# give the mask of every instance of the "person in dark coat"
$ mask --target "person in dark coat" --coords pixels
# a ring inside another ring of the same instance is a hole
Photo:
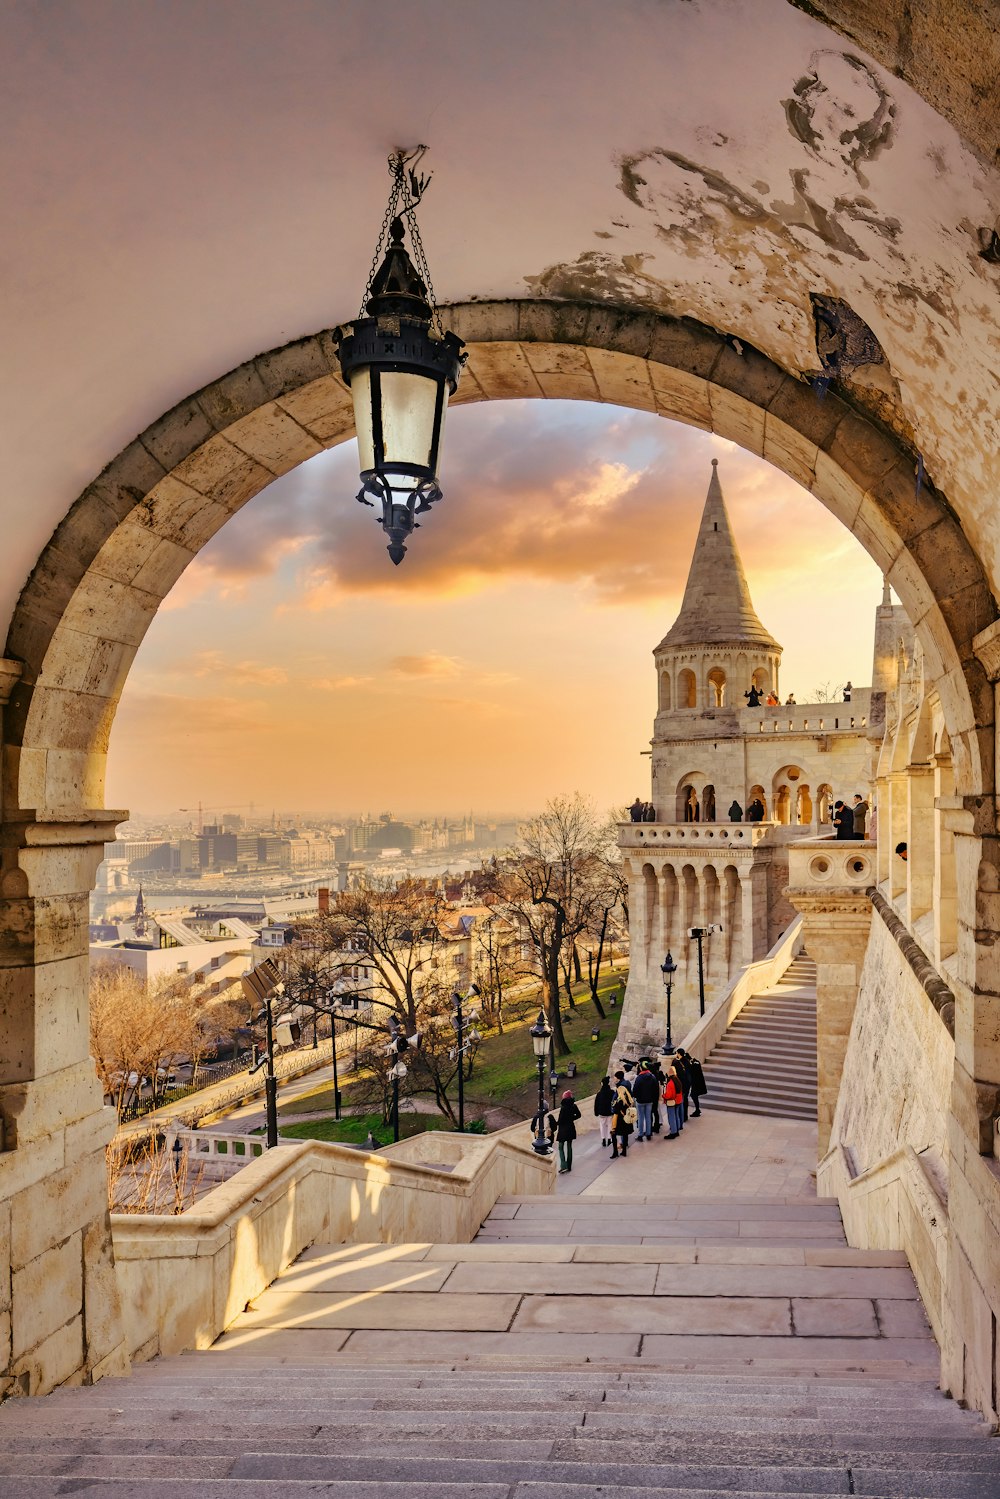
[[[643,816],[642,820],[645,822],[656,822],[656,813],[654,805],[650,802],[645,802],[643,810]]]
[[[693,1104],[692,1117],[697,1117],[701,1114],[700,1100],[708,1091],[701,1063],[682,1049],[678,1049],[678,1053],[681,1057],[688,1071],[690,1078],[690,1098]]]
[[[544,1138],[547,1134],[548,1140],[548,1150],[550,1151],[555,1136],[556,1126],[556,1118],[544,1105],[540,1110],[536,1109],[531,1121],[531,1128],[532,1136],[539,1139]]]
[[[741,823],[743,819],[743,809],[739,802],[735,798],[729,809],[728,814],[730,821],[734,823]]]
[[[631,805],[629,810],[632,823],[643,821],[644,804],[638,796]]]
[[[758,798],[754,798],[747,810],[747,822],[759,822],[764,819],[765,809],[763,802]]]
[[[651,1139],[652,1131],[652,1110],[656,1102],[658,1091],[658,1083],[649,1066],[647,1059],[640,1059],[639,1068],[632,1087],[632,1093],[636,1104],[638,1115],[636,1138],[637,1142]]]
[[[611,1124],[614,1102],[614,1093],[610,1085],[610,1077],[605,1075],[594,1099],[594,1113],[600,1126],[602,1148],[609,1145],[611,1137]]]
[[[560,1174],[568,1173],[572,1169],[573,1141],[576,1137],[575,1121],[581,1117],[581,1113],[570,1090],[566,1090],[562,1096],[556,1127],[556,1134],[560,1163]]]
[[[755,708],[759,706],[761,701],[761,691],[753,684],[750,689],[744,695],[749,708]]]
[[[627,1116],[635,1107],[633,1096],[625,1081],[624,1072],[617,1072],[615,1076],[616,1086],[612,1119],[612,1159],[627,1155],[628,1139],[634,1127]]]
[[[836,832],[837,841],[853,840],[854,832],[854,819],[852,810],[841,800],[835,802],[833,822]]]
[[[657,1081],[657,1098],[653,1105],[652,1116],[652,1129],[655,1134],[660,1133],[662,1123],[660,1109],[660,1104],[662,1100],[662,1095],[666,1080],[662,1065],[658,1058],[654,1058],[650,1064],[650,1069]]]

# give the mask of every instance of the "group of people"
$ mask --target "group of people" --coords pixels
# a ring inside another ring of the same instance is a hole
[[[605,1075],[594,1100],[594,1113],[598,1123],[602,1149],[611,1146],[611,1159],[626,1156],[630,1139],[634,1133],[636,1143],[651,1140],[655,1133],[667,1140],[678,1139],[688,1118],[701,1115],[700,1100],[708,1091],[701,1064],[681,1047],[668,1057],[641,1058],[635,1066],[629,1061],[612,1077]],[[558,1149],[560,1175],[572,1171],[574,1142],[577,1136],[576,1123],[582,1116],[571,1089],[564,1091],[557,1115],[542,1109],[531,1121],[532,1133],[537,1136],[546,1133]]]
[[[629,807],[629,813],[632,822],[656,822],[656,812],[654,806],[651,802],[645,802],[637,798]]]

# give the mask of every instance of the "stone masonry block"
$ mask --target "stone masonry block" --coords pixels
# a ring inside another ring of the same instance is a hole
[[[88,1230],[95,1215],[107,1206],[107,1169],[102,1152],[94,1152],[89,1158],[75,1161],[61,1171],[18,1194],[11,1204],[11,1262],[13,1270],[18,1271],[49,1249],[67,1240],[73,1233]]]
[[[332,422],[339,426],[346,422],[353,426],[353,406],[349,389],[340,378],[329,373],[277,399],[278,406],[285,411],[302,427],[321,439],[329,434]]]
[[[574,302],[547,302],[524,300],[516,304],[517,336],[521,342],[549,342],[566,346],[585,344],[590,310],[588,305]],[[507,313],[512,304],[501,304]]]
[[[691,319],[675,319],[662,317],[655,320],[646,356],[652,363],[705,379],[709,378],[725,342],[718,333]]]
[[[816,475],[813,492],[837,518],[852,530],[863,499],[863,488],[821,449],[817,451],[816,466]]]
[[[116,696],[123,684],[134,655],[133,649],[123,643],[99,639],[91,635],[85,635],[64,626],[56,630],[45,664],[42,685],[107,695],[112,691]]]
[[[114,529],[91,563],[92,570],[101,576],[122,583],[132,583],[136,575],[161,540],[155,533],[129,521],[125,521]]]
[[[83,578],[65,615],[67,623],[80,632],[135,645],[141,641],[161,600],[132,585],[120,583],[89,571]]]
[[[137,438],[117,455],[87,489],[81,499],[93,495],[102,501],[119,520],[124,518],[138,500],[163,478],[169,465],[159,462]]]
[[[14,1376],[25,1376],[28,1393],[32,1395],[45,1395],[80,1374],[84,1366],[83,1337],[83,1318],[78,1314],[37,1345],[21,1354],[14,1352],[10,1370]]]
[[[270,403],[236,423],[227,430],[227,439],[248,456],[262,465],[273,475],[283,474],[307,459],[322,451],[322,445],[276,404]]]
[[[740,396],[718,386],[713,381],[708,387],[713,430],[759,456],[763,456],[764,434],[764,412],[756,405]]]
[[[580,374],[537,374],[536,379],[542,395],[546,399],[596,401],[601,399],[600,393],[592,376]]]
[[[900,553],[901,543],[891,525],[870,497],[865,496],[855,518],[852,530],[856,537],[883,572],[887,573]]]
[[[124,1330],[119,1288],[114,1261],[109,1217],[105,1208],[98,1220],[89,1224],[84,1233],[83,1244],[84,1270],[84,1322],[87,1362],[92,1366],[104,1360],[123,1344]],[[106,1194],[106,1176],[101,1184]]]
[[[523,352],[530,367],[536,375],[566,375],[586,377],[593,385],[593,373],[587,350],[579,346],[550,343],[535,342],[523,344]]]
[[[957,523],[947,516],[940,520],[909,540],[909,551],[926,575],[932,579],[935,593],[939,598],[953,595],[973,585],[985,582],[981,563]],[[991,622],[990,618],[985,618],[979,629]]]
[[[767,409],[790,376],[768,357],[750,345],[740,341],[739,352],[731,340],[723,340],[719,355],[712,369],[712,383],[742,397],[760,409]]]
[[[157,536],[171,541],[193,552],[215,533],[227,517],[228,513],[198,490],[170,475],[154,487],[128,518],[127,524],[146,528]],[[243,460],[234,450],[234,462]]]
[[[821,449],[826,447],[848,409],[840,398],[830,392],[820,395],[810,383],[789,376],[772,398],[768,406],[769,415],[790,425],[801,435]]]
[[[257,356],[254,363],[270,399],[287,394],[329,373],[329,366],[323,348],[316,337],[307,337]]]
[[[871,423],[852,411],[847,411],[832,436],[820,444],[834,462],[839,466],[866,491],[899,463],[899,448],[894,440]]]
[[[168,471],[187,458],[203,443],[213,435],[214,429],[196,399],[191,398],[180,403],[144,431],[140,439],[144,447]]]
[[[61,1244],[46,1250],[24,1266],[12,1272],[13,1339],[13,1356],[16,1361],[34,1349],[53,1333],[81,1316],[83,1290],[82,1233],[78,1230]]]
[[[591,350],[602,349],[635,355],[643,359],[649,357],[653,335],[659,320],[654,313],[642,313],[616,307],[591,304],[587,318],[586,343]]]
[[[499,341],[516,341],[519,336],[517,316],[514,308],[510,302],[484,301],[456,304],[440,310],[445,327],[450,329],[468,344]],[[528,337],[548,337],[547,324],[541,333],[528,332]]]
[[[659,414],[669,419],[674,419],[712,431],[712,417],[709,399],[709,387],[703,379],[650,362],[650,372]]]
[[[215,432],[222,432],[234,422],[266,403],[271,396],[254,361],[248,361],[198,392],[196,399]]]
[[[11,1228],[11,1201],[0,1203],[0,1310],[9,1311],[10,1303]],[[0,1367],[7,1367],[8,1358]],[[9,1346],[7,1352],[9,1356]]]
[[[488,399],[539,397],[542,393],[541,388],[529,365],[526,353],[518,344],[504,342],[476,344],[470,351],[470,364],[474,363],[476,378]]]
[[[764,417],[763,456],[783,472],[810,490],[815,480],[816,444],[802,436],[784,422],[776,418],[768,410]]]
[[[882,475],[870,486],[868,495],[901,539],[907,542],[941,521],[947,513],[935,488],[926,478],[918,487],[914,461],[909,455],[901,456],[894,466]]]
[[[158,598],[165,598],[194,557],[194,553],[170,540],[162,539],[151,556],[145,562],[133,580],[137,588]],[[213,505],[211,509],[216,512],[222,509]]]

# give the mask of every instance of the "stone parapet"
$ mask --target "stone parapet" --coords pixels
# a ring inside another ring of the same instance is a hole
[[[650,822],[636,823],[618,823],[618,844],[623,849],[647,849],[665,856],[677,857],[691,851],[733,854],[750,850],[765,841],[774,824],[762,822],[741,824],[725,823]]]
[[[374,1154],[323,1142],[292,1142],[255,1160],[188,1210],[176,1216],[114,1215],[111,1220],[130,1355],[137,1360],[209,1347],[251,1301],[309,1246],[316,1243],[470,1243],[499,1196],[552,1192],[555,1180],[555,1164],[533,1152],[524,1126],[524,1139],[429,1134]]]

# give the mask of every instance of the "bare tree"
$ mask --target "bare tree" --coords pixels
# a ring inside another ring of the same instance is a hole
[[[313,927],[330,958],[328,967],[332,974],[362,962],[371,968],[384,1000],[394,1005],[402,1022],[416,1028],[420,993],[432,973],[446,902],[439,889],[424,881],[409,878],[397,883],[388,878],[373,877],[352,890],[340,893],[330,914]]]
[[[605,833],[589,802],[579,795],[552,799],[543,812],[525,824],[519,845],[488,867],[488,881],[501,910],[516,920],[527,943],[531,946],[541,983],[543,1005],[553,1032],[553,1043],[556,1054],[565,1055],[570,1051],[563,1029],[559,1002],[560,982],[564,961],[569,968],[573,943],[592,926],[596,910],[594,868],[604,849]]]
[[[495,1026],[499,1035],[504,1032],[503,1005],[506,991],[528,971],[520,957],[516,925],[496,909],[487,917],[477,918],[473,927],[473,974],[479,990],[483,1017],[488,1025]]]
[[[165,1090],[167,1077],[182,1057],[197,1055],[202,1044],[196,1013],[189,995],[172,980],[147,985],[135,971],[123,964],[97,964],[90,977],[90,1038],[91,1050],[104,1091],[112,1098],[119,1113],[138,1098],[145,1079],[149,1081],[154,1105]]]

